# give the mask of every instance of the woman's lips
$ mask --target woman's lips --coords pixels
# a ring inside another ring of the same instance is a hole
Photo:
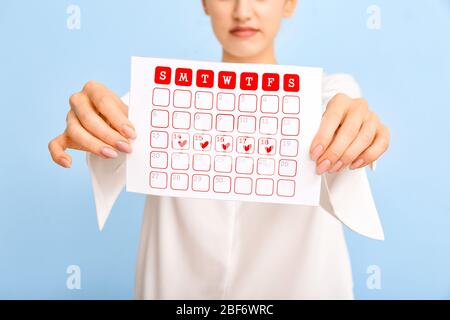
[[[231,34],[237,37],[243,38],[247,38],[251,37],[256,34],[259,30],[251,27],[236,27],[231,30],[230,31]]]

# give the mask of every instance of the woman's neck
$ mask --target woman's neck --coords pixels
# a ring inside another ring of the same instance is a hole
[[[248,57],[236,57],[224,50],[223,49],[222,62],[237,63],[246,63],[269,64],[277,64],[277,63],[273,46],[257,55]]]

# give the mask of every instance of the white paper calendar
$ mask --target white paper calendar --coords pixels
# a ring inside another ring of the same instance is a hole
[[[319,205],[321,177],[315,173],[315,163],[310,159],[309,150],[313,138],[319,127],[322,114],[322,70],[318,68],[274,65],[238,64],[133,57],[130,95],[129,118],[135,127],[138,137],[133,143],[133,152],[127,156],[127,191],[165,196],[294,204],[315,206]]]

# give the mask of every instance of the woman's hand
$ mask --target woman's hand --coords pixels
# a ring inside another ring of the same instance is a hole
[[[58,164],[66,168],[71,167],[71,156],[64,151],[68,148],[81,150],[93,153],[105,159],[109,159],[118,157],[118,152],[131,153],[131,147],[129,139],[135,139],[136,135],[134,127],[128,119],[128,109],[118,96],[104,86],[93,81],[89,81],[84,87],[82,91],[71,96],[69,101],[71,108],[67,115],[66,121],[67,125],[63,134],[50,141],[49,146],[49,150],[54,161]]]
[[[330,173],[340,172],[350,165],[350,169],[356,169],[368,165],[377,159],[388,149],[390,140],[390,134],[389,129],[380,122],[376,114],[370,111],[366,100],[360,99],[352,99],[344,94],[336,94],[328,104],[326,110],[323,115],[319,130],[312,142],[310,150],[311,157],[316,163],[317,174],[321,174],[327,171]]]

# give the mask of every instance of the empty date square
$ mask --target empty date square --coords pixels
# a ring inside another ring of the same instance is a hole
[[[282,126],[281,130],[283,135],[293,136],[297,136],[299,135],[300,125],[300,120],[297,118],[283,118],[282,121]]]
[[[236,160],[236,172],[240,174],[252,174],[253,172],[254,166],[254,162],[253,158],[247,157],[237,157]]]
[[[279,108],[279,100],[278,96],[270,95],[263,95],[261,99],[261,111],[264,113],[277,113]]]
[[[288,160],[284,159],[279,161],[279,175],[282,176],[293,177],[296,175],[297,171],[297,162],[294,160]]]
[[[200,91],[196,93],[195,103],[195,107],[198,109],[210,110],[213,106],[213,94],[210,92],[202,91]]]
[[[153,110],[151,114],[151,124],[153,127],[160,128],[167,128],[169,124],[169,115],[168,111],[162,110]]]
[[[173,114],[173,118],[172,123],[173,121],[173,127],[176,129],[189,129],[190,127],[190,122],[191,118],[190,113],[186,112],[174,112]]]
[[[215,176],[213,180],[213,190],[218,193],[229,193],[231,190],[231,178],[226,176]]]
[[[167,132],[159,131],[152,131],[150,137],[150,144],[152,148],[159,148],[164,149],[168,147],[168,134]]]
[[[210,177],[207,175],[193,175],[192,180],[192,190],[194,191],[205,192],[209,191]]]
[[[295,182],[291,180],[286,180],[282,179],[278,181],[277,188],[277,194],[280,196],[286,197],[290,197],[294,196],[295,192]]]
[[[194,117],[194,126],[196,130],[208,131],[212,129],[212,116],[211,114],[203,113],[196,113]]]
[[[187,174],[183,174],[175,173],[171,175],[171,188],[175,190],[187,190],[188,188],[188,184],[189,178]]]
[[[234,117],[233,115],[219,114],[216,118],[216,127],[217,131],[226,132],[230,132],[234,130]]]
[[[252,190],[252,186],[253,182],[251,178],[239,177],[238,176],[235,180],[234,191],[237,194],[242,194],[247,195],[251,194]]]
[[[257,97],[256,95],[246,94],[241,94],[239,97],[239,110],[242,112],[249,112],[251,113],[256,112],[257,108]]]
[[[191,92],[186,90],[175,90],[174,93],[174,100],[173,104],[175,107],[182,108],[190,108],[191,104]]]
[[[221,156],[219,155],[215,157],[214,166],[214,170],[217,172],[227,173],[231,172],[232,168],[232,157],[230,156]]]
[[[209,171],[211,167],[211,159],[209,155],[203,154],[194,154],[193,157],[193,169],[197,171]]]
[[[150,164],[152,168],[165,169],[168,167],[168,156],[166,152],[151,152],[150,157]]]
[[[169,105],[170,101],[170,93],[169,89],[159,88],[155,88],[153,91],[153,97],[152,102],[154,106],[157,106],[166,107]]]
[[[165,189],[167,186],[167,174],[163,172],[156,172],[154,171],[150,173],[150,185],[152,188],[161,189]]]
[[[217,97],[217,109],[223,111],[233,111],[235,107],[235,95],[231,93],[219,93]]]
[[[261,117],[260,120],[260,133],[265,134],[273,135],[277,133],[278,121],[278,119],[273,117]]]
[[[256,193],[257,195],[266,196],[271,196],[273,193],[274,183],[272,179],[265,179],[261,178],[256,180]]]
[[[297,156],[298,152],[298,142],[297,140],[289,139],[282,139],[280,143],[280,155],[284,156],[293,157]]]
[[[283,112],[286,114],[298,114],[300,111],[300,98],[297,96],[285,96],[283,100]]]
[[[189,154],[185,153],[177,152],[173,153],[172,152],[171,165],[172,169],[179,170],[187,170],[189,167]]]

